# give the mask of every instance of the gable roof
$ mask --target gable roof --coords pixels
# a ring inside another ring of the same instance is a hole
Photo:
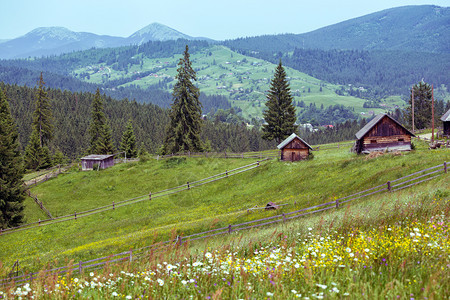
[[[441,118],[442,121],[445,122],[450,121],[450,108]]]
[[[294,133],[293,133],[276,147],[279,149],[281,149],[288,145],[288,144],[296,138],[297,138],[305,144],[308,148],[312,150],[312,147],[302,139]]]
[[[384,113],[380,113],[382,114],[379,114],[368,123],[361,129],[356,133],[356,137],[358,140],[362,138],[365,135],[382,119],[386,116],[399,126],[408,132],[411,136],[416,136],[398,122],[394,119],[388,115]]]
[[[81,160],[96,160],[100,161],[114,156],[114,154],[110,155],[102,155],[92,154],[81,158]]]

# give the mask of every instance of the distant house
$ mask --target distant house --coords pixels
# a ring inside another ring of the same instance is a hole
[[[443,122],[443,135],[449,137],[450,135],[450,109],[441,117],[441,121]]]
[[[82,170],[91,170],[99,168],[100,169],[105,169],[109,167],[114,166],[114,155],[100,155],[92,154],[94,155],[89,155],[81,158],[82,168]]]
[[[388,150],[393,151],[407,151],[411,150],[411,137],[416,136],[395,120],[386,114],[383,113],[378,115],[368,123],[359,131],[356,134],[357,142],[356,140],[355,149],[357,153],[369,153],[375,151],[384,151]]]
[[[281,160],[286,161],[296,161],[306,159],[310,153],[310,150],[312,150],[312,147],[302,139],[294,133],[291,135],[276,147],[281,150]]]

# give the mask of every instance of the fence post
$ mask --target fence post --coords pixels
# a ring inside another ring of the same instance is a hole
[[[149,192],[149,200],[151,200],[151,194],[153,193]]]
[[[187,189],[190,189],[190,186],[188,181],[187,184]]]
[[[114,200],[112,204],[113,210],[115,209],[115,204]]]
[[[389,180],[387,183],[387,188],[390,193],[391,191],[391,183]]]
[[[260,162],[258,160],[257,162],[257,166],[259,167],[260,166]]]
[[[190,151],[188,151],[188,157],[190,157]]]
[[[225,174],[226,172],[226,177],[228,177],[228,170],[226,170],[226,171]]]
[[[242,160],[244,157],[244,153],[241,154]]]
[[[283,218],[283,222],[286,222],[286,218],[284,213],[282,213]]]
[[[227,158],[227,155],[225,150],[224,155],[225,153],[225,158]]]
[[[0,235],[2,235],[3,230],[4,229],[0,228]]]
[[[336,208],[340,207],[339,206],[339,199],[336,199]]]
[[[39,225],[41,225],[41,221],[39,217],[39,222],[38,220]]]
[[[178,236],[178,245],[181,246],[182,244],[182,236]]]
[[[444,162],[444,173],[447,173],[447,162]]]
[[[82,261],[79,261],[79,267],[78,268],[79,274],[82,274]]]
[[[75,220],[77,220],[77,215],[75,211],[74,216]]]
[[[130,263],[132,260],[132,250],[130,250],[129,259]]]
[[[232,231],[232,227],[231,223],[228,227],[228,233],[230,234]]]

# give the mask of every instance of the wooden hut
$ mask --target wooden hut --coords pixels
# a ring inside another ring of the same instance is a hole
[[[395,120],[386,114],[383,113],[378,115],[368,123],[359,131],[356,134],[357,142],[356,140],[355,149],[357,153],[369,153],[375,151],[407,151],[411,150],[411,137],[416,136]]]
[[[449,137],[450,137],[450,109],[441,117],[441,121],[443,122],[443,135]]]
[[[82,170],[93,170],[94,168],[105,169],[114,165],[114,155],[100,155],[92,154],[94,155],[90,155],[81,158],[82,168]]]
[[[296,161],[306,159],[310,153],[312,147],[302,139],[294,133],[291,135],[276,147],[281,150],[281,160],[286,161]]]

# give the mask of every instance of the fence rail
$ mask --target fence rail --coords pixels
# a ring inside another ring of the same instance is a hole
[[[47,276],[70,272],[77,272],[81,273],[85,270],[98,268],[109,263],[125,261],[132,261],[134,257],[141,257],[151,249],[151,251],[172,245],[181,245],[186,242],[191,242],[202,239],[215,237],[221,235],[259,227],[287,221],[332,209],[337,209],[344,204],[368,196],[385,191],[392,192],[406,188],[435,178],[443,174],[448,174],[448,168],[447,161],[442,164],[438,165],[392,180],[380,185],[328,202],[290,212],[237,224],[231,224],[227,226],[185,236],[178,236],[177,238],[154,244],[145,247],[95,259],[86,261],[81,261],[75,265],[56,268],[42,271],[38,273],[32,273],[0,280],[0,285],[6,285],[10,283],[19,284],[36,279],[39,273]],[[392,185],[395,181],[396,185]]]
[[[38,227],[69,221],[99,213],[138,203],[144,201],[148,201],[160,197],[167,196],[197,187],[223,179],[245,172],[252,170],[260,166],[264,162],[271,158],[266,158],[259,161],[237,168],[230,170],[226,170],[225,172],[192,182],[188,182],[182,185],[148,194],[117,202],[103,206],[84,211],[58,217],[50,217],[50,219],[40,220],[37,222],[30,223],[20,226],[3,229],[0,228],[0,235],[13,233]],[[51,216],[50,212],[47,213]],[[38,200],[42,205],[44,207],[42,203]]]

